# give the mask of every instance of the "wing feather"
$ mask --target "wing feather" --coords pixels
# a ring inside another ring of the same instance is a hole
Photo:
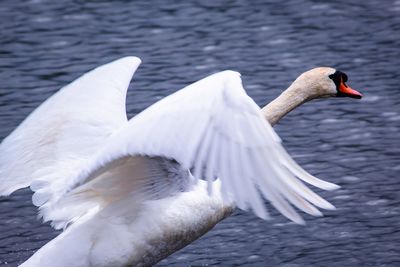
[[[33,190],[38,191],[34,198],[34,203],[40,205],[47,201],[51,194],[49,187],[63,186],[62,178],[68,177],[76,174],[76,170],[81,163],[94,154],[107,138],[117,129],[127,122],[125,107],[126,92],[132,76],[140,63],[140,59],[135,57],[125,57],[92,70],[62,89],[43,103],[35,110],[7,137],[0,143],[0,195],[7,195],[20,188],[28,186],[35,180],[39,180],[32,186]]]
[[[206,179],[210,185],[216,176],[221,182],[221,192],[212,192],[209,185],[209,194],[220,193],[228,203],[235,202],[239,208],[250,209],[258,216],[265,219],[269,216],[262,198],[269,200],[282,214],[297,223],[304,223],[292,205],[312,215],[322,215],[314,206],[326,209],[334,209],[332,205],[305,186],[300,180],[329,191],[338,187],[334,184],[323,181],[309,174],[293,161],[281,145],[281,140],[261,114],[260,109],[243,88],[239,73],[226,71],[212,75],[189,86],[154,104],[127,122],[123,105],[116,108],[116,104],[125,104],[125,94],[130,78],[141,61],[134,58],[127,58],[96,69],[62,90],[31,115],[16,131],[1,144],[0,151],[8,152],[15,148],[15,158],[22,150],[17,144],[27,138],[25,132],[32,134],[36,129],[33,125],[38,122],[42,131],[47,125],[57,133],[62,129],[60,136],[42,134],[39,145],[30,145],[30,155],[24,157],[30,165],[24,169],[24,174],[32,172],[28,179],[22,177],[22,173],[14,173],[3,166],[8,162],[0,155],[0,163],[2,180],[6,174],[17,181],[12,183],[8,180],[0,186],[0,194],[6,194],[19,187],[30,184],[35,193],[33,199],[34,203],[41,206],[41,213],[45,220],[52,220],[56,227],[63,227],[69,222],[73,222],[91,210],[98,209],[117,199],[137,194],[136,200],[140,202],[148,198],[163,197],[180,190],[180,184],[188,182],[185,178],[191,169],[195,179]],[[74,106],[78,96],[84,94],[78,104],[79,108],[60,114],[60,118],[48,118],[44,114],[55,110],[59,104]],[[97,91],[92,88],[93,84],[100,88],[99,101],[86,105]],[[177,168],[171,171],[175,161],[187,171]],[[114,99],[110,105],[103,107],[109,98]],[[168,168],[163,167],[163,160],[168,160]],[[83,87],[87,88],[86,94],[78,91]],[[110,113],[116,113],[118,118],[113,120]],[[41,165],[37,163],[44,158],[48,161]],[[74,144],[74,139],[80,139],[80,143]],[[17,133],[23,133],[21,141]],[[82,114],[91,113],[81,118]],[[170,177],[171,172],[177,175]],[[115,89],[109,92],[107,88]]]
[[[305,223],[292,206],[293,205],[306,212],[318,216],[322,214],[312,205],[326,209],[333,209],[333,206],[306,187],[300,180],[329,191],[338,187],[334,184],[323,181],[310,175],[294,162],[281,145],[281,140],[261,114],[260,109],[244,91],[239,74],[231,71],[224,71],[210,76],[191,85],[156,103],[129,121],[125,127],[111,137],[103,149],[94,157],[85,170],[77,175],[66,188],[66,194],[78,186],[85,183],[98,169],[107,170],[112,162],[127,156],[158,156],[175,160],[184,167],[193,170],[194,179],[204,179],[211,183],[217,176],[221,181],[221,193],[227,201],[233,201],[242,209],[251,208],[257,216],[265,219],[269,217],[261,197],[269,200],[284,215],[297,223]]]

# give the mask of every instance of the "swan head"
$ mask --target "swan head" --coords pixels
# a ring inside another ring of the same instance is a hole
[[[330,97],[349,97],[358,99],[362,99],[362,94],[348,86],[347,83],[348,77],[345,73],[340,71],[333,68],[325,67],[318,67],[305,72],[298,77],[293,84],[294,85],[298,84],[300,86],[293,86],[296,88],[303,88],[304,92],[301,93],[306,94],[306,99],[310,100],[310,99]]]

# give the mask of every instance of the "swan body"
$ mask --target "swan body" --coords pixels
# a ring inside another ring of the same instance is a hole
[[[73,224],[58,236],[36,252],[32,257],[20,266],[52,266],[56,267],[71,266],[77,267],[94,266],[151,266],[172,253],[189,244],[210,230],[220,221],[232,213],[234,207],[223,201],[220,194],[215,194],[211,198],[207,192],[207,185],[205,181],[201,181],[189,192],[184,192],[176,196],[147,202],[143,205],[142,210],[132,221],[110,214],[106,216],[99,214],[89,215],[90,219],[85,218]],[[120,212],[129,212],[130,198],[124,203],[120,203],[125,207]],[[215,182],[216,193],[220,182]]]
[[[285,216],[297,223],[305,223],[291,205],[315,216],[323,215],[317,208],[334,209],[331,204],[314,193],[304,185],[303,181],[326,190],[333,190],[339,186],[313,177],[296,164],[285,151],[268,121],[273,124],[297,105],[316,97],[339,96],[362,97],[359,93],[346,85],[347,76],[331,68],[318,68],[303,74],[276,100],[261,110],[243,90],[239,72],[225,71],[209,76],[159,101],[130,120],[126,118],[125,99],[130,79],[141,62],[137,57],[126,57],[102,66],[86,74],[61,90],[42,104],[0,144],[0,195],[7,195],[20,188],[28,186],[34,191],[33,202],[40,209],[40,215],[57,229],[65,229],[60,235],[41,248],[21,266],[149,266],[195,240],[232,212],[235,207],[252,211],[259,217],[267,220],[269,216],[262,199],[267,199]]]

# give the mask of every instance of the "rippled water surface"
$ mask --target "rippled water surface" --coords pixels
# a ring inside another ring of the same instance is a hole
[[[186,265],[307,266],[400,266],[400,87],[400,1],[326,1],[308,0],[286,1],[183,1],[177,5],[174,1],[60,1],[40,0],[24,1],[2,0],[0,6],[0,138],[5,137],[27,115],[44,100],[61,87],[95,66],[126,55],[136,55],[144,60],[132,83],[127,102],[129,114],[134,115],[152,103],[186,85],[216,71],[231,69],[241,72],[245,87],[258,104],[263,105],[273,99],[303,71],[319,65],[336,67],[347,73],[352,87],[364,93],[365,97],[360,101],[349,99],[330,99],[308,103],[290,114],[275,127],[291,154],[311,173],[341,185],[343,189],[333,192],[320,192],[339,209],[327,212],[323,218],[304,216],[308,222],[306,226],[294,225],[275,212],[273,220],[265,222],[248,213],[238,211],[199,240],[162,261],[158,266]],[[36,219],[37,209],[31,205],[31,192],[26,189],[0,200],[0,266],[17,266],[59,233]]]

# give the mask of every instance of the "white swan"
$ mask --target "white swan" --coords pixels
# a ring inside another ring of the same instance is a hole
[[[28,186],[34,191],[33,203],[39,207],[41,216],[57,229],[66,228],[61,234],[40,249],[21,266],[83,267],[88,266],[145,266],[153,264],[199,237],[232,212],[235,206],[245,210],[251,209],[256,215],[264,219],[269,218],[262,199],[267,199],[285,216],[297,223],[304,222],[290,204],[314,216],[322,215],[315,206],[325,209],[335,209],[332,205],[308,189],[301,180],[328,191],[338,187],[333,184],[317,179],[306,172],[293,161],[280,144],[280,140],[267,121],[273,124],[299,104],[317,97],[339,96],[362,97],[358,92],[346,86],[347,75],[331,68],[318,68],[304,73],[277,99],[261,110],[244,91],[239,73],[231,71],[217,73],[188,86],[156,103],[128,121],[125,110],[125,98],[130,79],[141,62],[138,57],[126,57],[97,68],[62,89],[42,104],[0,144],[0,195],[7,195],[20,188]]]

